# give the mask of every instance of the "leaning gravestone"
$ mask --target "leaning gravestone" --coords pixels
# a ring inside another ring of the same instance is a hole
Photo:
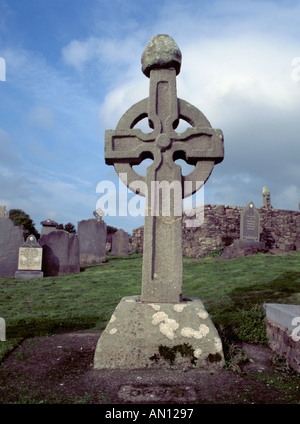
[[[15,226],[12,220],[8,218],[8,213],[4,206],[1,211],[0,224],[0,276],[14,276],[16,271],[18,267],[18,262],[19,248],[24,242],[23,230],[20,226]]]
[[[79,255],[79,244],[77,236],[75,234],[71,234],[63,230],[57,230],[41,236],[39,240],[40,247],[43,247],[43,252],[42,269],[44,273],[44,276],[53,276],[80,272]]]
[[[104,221],[95,219],[90,219],[88,220],[83,220],[78,222],[78,233],[80,256],[80,265],[88,265],[100,263],[105,262],[106,258],[106,225]]]
[[[167,35],[157,35],[151,39],[142,56],[142,69],[145,75],[150,78],[149,97],[132,106],[121,118],[115,131],[106,131],[105,140],[105,159],[107,164],[114,166],[120,178],[125,181],[130,189],[146,197],[147,212],[145,216],[143,258],[142,291],[141,296],[132,296],[123,298],[115,310],[105,330],[98,341],[94,359],[94,368],[99,369],[110,369],[169,368],[172,355],[171,367],[181,369],[194,367],[212,370],[224,365],[224,359],[221,340],[201,300],[182,298],[182,198],[191,195],[201,187],[209,177],[215,165],[223,160],[223,136],[221,130],[214,130],[203,114],[193,106],[177,97],[176,88],[176,75],[180,73],[181,61],[181,53],[175,41]],[[161,193],[156,188],[163,181],[177,186],[177,190],[170,190],[169,214],[164,213]],[[148,167],[146,177],[138,175],[131,166],[140,164],[148,156],[154,159],[152,165]],[[179,158],[183,158],[190,164],[196,165],[194,171],[185,177],[181,173],[181,167],[173,162]],[[146,116],[153,131],[146,134],[133,127]],[[192,126],[183,133],[174,132],[181,118]],[[193,185],[184,185],[187,180]]]
[[[42,253],[43,249],[36,240],[35,235],[29,235],[26,241],[19,249],[19,254],[18,269],[15,274],[15,278],[20,279],[30,279],[41,278],[43,277],[42,266]]]
[[[129,245],[129,235],[122,229],[120,229],[112,235],[111,242],[112,243],[111,252],[113,255],[120,256],[124,256],[128,255]]]

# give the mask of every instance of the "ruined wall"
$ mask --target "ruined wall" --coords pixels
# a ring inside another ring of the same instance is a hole
[[[187,228],[185,224],[186,216],[183,217],[183,255],[190,257],[200,257],[221,247],[231,245],[234,239],[239,239],[240,235],[240,214],[244,207],[234,206],[213,205],[207,204],[204,208],[204,221],[202,225],[197,227]],[[300,212],[288,210],[257,208],[260,215],[260,240],[266,242],[267,248],[278,248],[282,250],[300,250]],[[142,252],[143,246],[143,227],[134,229],[130,249],[131,252]],[[187,218],[192,220],[192,217]]]

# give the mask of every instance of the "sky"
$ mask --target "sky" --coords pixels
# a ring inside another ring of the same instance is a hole
[[[70,222],[77,226],[78,221],[91,218],[103,195],[98,189],[105,180],[115,184],[117,201],[123,202],[135,196],[120,183],[113,166],[106,165],[104,158],[104,130],[114,129],[122,115],[134,104],[148,96],[149,80],[141,71],[141,56],[149,40],[157,34],[168,34],[175,40],[182,53],[181,71],[177,78],[177,96],[194,105],[206,116],[213,128],[219,128],[223,131],[225,155],[223,162],[216,165],[204,189],[204,203],[245,206],[252,200],[257,208],[262,205],[262,187],[270,188],[272,206],[276,209],[298,210],[300,198],[300,2],[296,0],[265,1],[257,0],[122,0],[0,0],[0,205],[6,205],[7,209],[22,209],[31,216],[39,232],[42,220],[51,219],[64,224]],[[144,216],[119,216],[118,209],[115,216],[104,216],[105,223],[129,231],[144,224]]]

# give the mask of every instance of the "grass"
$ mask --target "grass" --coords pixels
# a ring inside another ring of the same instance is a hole
[[[108,255],[107,262],[98,265],[83,267],[81,273],[55,277],[47,277],[37,280],[16,280],[12,277],[0,277],[0,316],[6,320],[6,342],[0,342],[0,359],[4,356],[24,338],[66,331],[85,329],[99,330],[104,328],[120,299],[125,296],[141,294],[142,255],[134,254],[121,258]],[[265,302],[288,303],[300,304],[300,252],[294,252],[287,255],[265,255],[261,254],[228,260],[210,257],[199,259],[184,258],[183,297],[200,297],[218,328],[226,336],[230,331],[230,337],[250,342],[265,344],[264,319],[262,306]]]
[[[120,299],[125,296],[141,294],[142,254],[133,254],[126,257],[115,257],[108,254],[106,263],[81,268],[81,273],[55,277],[47,277],[37,280],[16,280],[12,277],[0,277],[0,316],[6,320],[6,342],[0,342],[0,361],[21,342],[24,338],[80,330],[98,331],[104,329]],[[239,369],[239,362],[247,359],[235,345],[237,341],[267,345],[263,308],[263,303],[287,303],[300,304],[300,252],[293,252],[287,255],[267,255],[261,254],[223,261],[213,256],[197,259],[183,258],[184,269],[183,280],[183,296],[201,299],[214,322],[222,338],[227,369]],[[291,386],[299,385],[299,377],[291,377],[277,357],[281,371],[275,376],[263,374],[256,376],[267,383],[275,385],[284,392]]]

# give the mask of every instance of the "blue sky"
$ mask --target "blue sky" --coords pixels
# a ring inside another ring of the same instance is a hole
[[[180,48],[183,56],[181,71],[177,79],[177,96],[200,108],[213,127],[222,129],[224,135],[225,155],[224,161],[216,166],[205,187],[205,203],[244,206],[251,200],[258,208],[262,203],[262,189],[265,184],[270,188],[273,208],[298,210],[300,199],[300,58],[300,5],[298,1],[268,1],[134,0],[2,0],[0,4],[0,55],[6,62],[6,79],[0,82],[0,203],[9,209],[21,208],[31,216],[40,231],[40,221],[50,218],[60,223],[72,222],[75,226],[79,220],[92,218],[100,194],[96,192],[97,183],[106,180],[114,182],[118,188],[118,178],[113,167],[104,164],[104,134],[106,129],[114,129],[121,117],[131,105],[148,96],[148,79],[141,72],[141,55],[150,38],[157,34],[170,34]],[[144,217],[115,217],[105,216],[106,223],[129,231],[143,224]]]

